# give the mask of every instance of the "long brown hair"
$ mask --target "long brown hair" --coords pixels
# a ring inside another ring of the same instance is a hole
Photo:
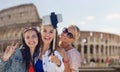
[[[22,34],[22,42],[23,46],[21,50],[23,57],[23,61],[25,64],[27,71],[29,67],[31,60],[33,63],[34,66],[34,61],[33,61],[34,60],[35,56],[37,56],[39,54],[40,42],[40,35],[37,29],[32,27],[28,27],[26,30],[25,28]],[[35,50],[33,56],[34,57],[31,56],[30,49],[27,45],[25,41],[25,39],[24,34],[28,31],[29,31],[32,30],[36,32],[38,39],[38,43],[36,47],[35,46]],[[33,59],[33,60],[32,59],[30,58],[34,58]]]

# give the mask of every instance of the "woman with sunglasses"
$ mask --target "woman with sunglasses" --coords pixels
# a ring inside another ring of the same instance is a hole
[[[55,50],[53,49],[53,45],[54,33],[54,29],[52,25],[43,25],[42,24],[40,33],[41,35],[41,46],[39,54],[39,56],[35,58],[35,66],[36,72],[63,72],[64,70],[64,65],[62,59],[62,55],[61,57],[57,50],[56,49],[58,46],[56,42],[55,45],[56,43]],[[57,37],[57,32],[56,35]],[[56,39],[57,41],[57,38]]]
[[[34,61],[33,61],[35,57],[35,55],[36,57],[38,53],[39,55],[40,41],[40,37],[39,33],[36,28],[30,27],[26,28],[25,28],[22,34],[22,42],[23,46],[20,50],[20,48],[17,48],[17,44],[13,45],[15,44],[13,42],[12,45],[7,47],[2,57],[1,56],[0,67],[0,72],[35,72],[34,69]]]
[[[73,47],[73,43],[77,42],[80,36],[80,31],[78,27],[74,25],[70,25],[70,26],[67,27],[69,28],[64,28],[60,36],[60,42],[59,43],[61,48],[63,48],[65,49],[61,51],[61,55],[62,55],[65,67],[65,71],[63,72],[77,72],[79,67],[81,67],[81,58],[80,54],[77,50],[77,49]]]

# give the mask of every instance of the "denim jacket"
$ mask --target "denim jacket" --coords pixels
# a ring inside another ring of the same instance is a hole
[[[26,72],[26,69],[24,64],[23,63],[22,54],[19,48],[18,47],[15,51],[15,52],[8,60],[4,62],[1,60],[0,65],[0,72]]]

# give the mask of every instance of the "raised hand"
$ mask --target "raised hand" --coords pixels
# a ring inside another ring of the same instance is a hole
[[[8,45],[2,57],[3,61],[7,61],[11,56],[14,52],[18,45],[18,43],[15,44],[15,42],[11,42],[13,43],[9,46]]]

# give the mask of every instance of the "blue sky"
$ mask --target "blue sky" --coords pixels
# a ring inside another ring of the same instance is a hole
[[[57,14],[62,14],[63,20],[63,22],[58,24],[58,29],[60,32],[62,28],[71,24],[75,24],[75,25],[79,26],[80,29],[86,31],[94,31],[107,32],[111,33],[118,34],[120,35],[120,4],[120,0],[1,0],[0,5],[0,10],[14,6],[22,4],[25,4],[32,3],[36,6],[40,17],[47,15],[48,15],[52,12],[55,12]]]

